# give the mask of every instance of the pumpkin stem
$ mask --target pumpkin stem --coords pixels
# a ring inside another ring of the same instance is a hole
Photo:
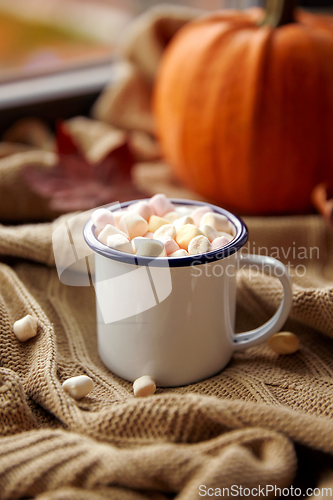
[[[290,23],[294,23],[295,19],[294,12],[297,5],[297,0],[266,0],[266,13],[264,19],[259,22],[259,25],[262,26],[268,25],[276,28]]]

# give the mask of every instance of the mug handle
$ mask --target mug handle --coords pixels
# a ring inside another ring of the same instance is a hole
[[[262,266],[262,265],[266,266],[272,271],[272,275],[278,277],[283,287],[284,295],[282,301],[274,316],[263,325],[255,329],[245,332],[237,334],[233,334],[233,346],[235,351],[244,349],[248,347],[257,345],[268,339],[273,334],[279,331],[286,320],[292,307],[293,296],[292,295],[292,282],[288,271],[285,265],[276,259],[271,257],[258,255],[241,255],[240,258],[241,262],[240,269],[251,265]]]

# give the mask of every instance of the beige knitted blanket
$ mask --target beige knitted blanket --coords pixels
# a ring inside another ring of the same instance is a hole
[[[246,487],[245,496],[281,496],[283,488],[293,485],[301,496],[312,496],[314,488],[333,488],[333,237],[319,216],[246,219],[250,232],[250,251],[272,254],[288,264],[294,277],[294,305],[285,328],[296,333],[301,341],[300,352],[289,356],[277,356],[264,344],[236,354],[223,372],[207,380],[186,387],[157,390],[155,396],[134,399],[131,384],[115,376],[103,366],[97,354],[94,289],[87,287],[70,287],[60,283],[54,264],[51,233],[63,219],[42,223],[0,227],[0,499],[77,500],[122,500],[165,499],[190,500],[214,495],[234,496]],[[89,154],[89,146],[97,147],[99,135],[105,152],[104,130],[111,126],[130,132],[140,161],[158,157],[158,148],[152,137],[153,125],[149,110],[149,97],[154,74],[165,43],[180,26],[195,14],[182,10],[151,14],[137,22],[125,44],[126,67],[117,85],[105,93],[95,107],[95,118],[104,121],[102,134],[93,135],[93,123],[78,119],[70,124]],[[44,220],[52,217],[45,202],[27,189],[19,174],[27,164],[51,169],[55,161],[54,153],[8,144],[0,144],[0,220]],[[237,326],[240,332],[258,326],[272,315],[282,297],[279,282],[267,276],[249,276],[248,271],[240,271],[238,282]],[[141,163],[135,168],[135,183],[152,194],[161,190],[171,196],[197,197],[171,182],[168,169],[161,164],[149,165]],[[63,391],[62,382],[69,377],[85,373],[93,379],[96,388],[85,398],[76,402]],[[12,328],[14,321],[29,313],[38,316],[39,325],[38,336],[23,344],[15,338]],[[329,496],[329,490],[315,490],[316,499]]]
[[[134,398],[131,384],[115,376],[104,367],[97,354],[94,288],[62,286],[53,265],[51,233],[59,222],[0,228],[0,312],[1,332],[0,355],[0,499],[32,498],[43,499],[114,499],[173,498],[191,500],[199,497],[200,484],[209,488],[254,487],[272,485],[282,488],[292,484],[307,488],[333,482],[329,477],[333,451],[333,303],[333,238],[318,216],[279,219],[247,219],[253,246],[279,249],[281,257],[291,249],[286,261],[294,275],[294,304],[290,319],[284,327],[300,336],[301,351],[289,356],[277,356],[265,344],[236,354],[226,369],[212,378],[190,386],[170,389],[159,389],[155,395],[147,398]],[[265,321],[276,308],[282,293],[276,279],[263,276],[249,278],[246,270],[239,273],[237,324],[239,330],[249,329]],[[85,398],[76,402],[64,392],[61,385],[66,378],[85,373],[93,379],[96,388]],[[18,341],[12,331],[13,322],[28,313],[38,316],[40,326],[37,337],[23,344]]]

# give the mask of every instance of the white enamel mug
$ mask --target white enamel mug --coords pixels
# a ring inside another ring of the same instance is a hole
[[[263,342],[280,329],[288,317],[292,304],[292,287],[287,268],[278,260],[265,256],[240,254],[248,238],[248,230],[243,221],[224,209],[204,203],[178,199],[172,199],[173,204],[187,206],[208,205],[215,212],[226,216],[233,226],[235,236],[226,247],[208,253],[194,256],[174,258],[161,257],[154,259],[147,257],[139,257],[112,249],[101,243],[96,237],[93,222],[89,220],[84,229],[84,238],[95,254],[95,279],[94,284],[96,293],[98,348],[101,359],[110,370],[122,378],[133,381],[143,375],[150,375],[155,379],[157,386],[177,386],[191,384],[214,375],[223,369],[229,362],[234,352]],[[280,307],[270,320],[259,328],[235,335],[236,285],[236,271],[242,267],[255,265],[280,279],[285,294]],[[120,208],[125,208],[133,202],[122,203]]]

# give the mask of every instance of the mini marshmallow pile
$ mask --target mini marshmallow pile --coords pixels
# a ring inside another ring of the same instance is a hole
[[[182,257],[201,254],[224,247],[234,238],[235,228],[226,217],[213,211],[209,206],[199,206],[175,205],[163,194],[157,194],[148,201],[141,201],[134,203],[127,208],[112,212],[106,209],[98,209],[92,215],[92,219],[95,226],[95,233],[100,242],[116,250],[140,256],[157,257]]]

